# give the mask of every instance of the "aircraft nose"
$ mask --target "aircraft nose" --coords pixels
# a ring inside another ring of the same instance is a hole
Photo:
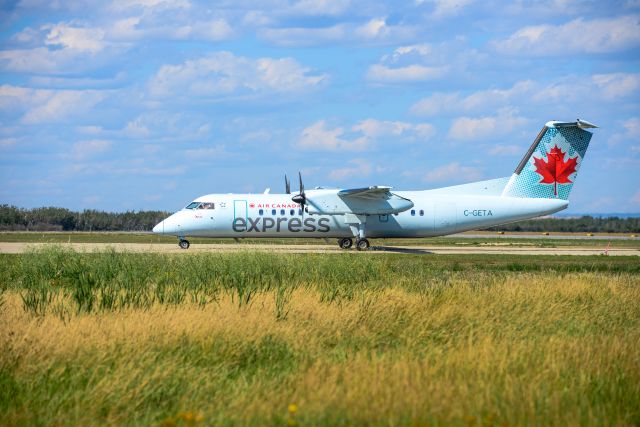
[[[164,220],[154,226],[153,231],[154,233],[163,234],[164,234]]]

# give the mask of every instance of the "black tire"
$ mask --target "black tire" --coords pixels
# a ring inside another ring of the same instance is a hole
[[[180,240],[179,245],[181,249],[185,249],[185,250],[189,248],[190,244],[187,240]]]
[[[351,248],[353,244],[353,240],[349,238],[343,238],[339,240],[338,243],[341,249],[349,249]]]
[[[361,251],[365,251],[369,249],[370,245],[369,241],[367,239],[363,238],[364,239],[360,239],[356,242],[356,246],[357,250]]]

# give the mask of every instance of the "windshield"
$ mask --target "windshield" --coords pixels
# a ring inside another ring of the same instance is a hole
[[[186,209],[195,209],[201,204],[198,202],[193,202],[191,203],[184,208]]]

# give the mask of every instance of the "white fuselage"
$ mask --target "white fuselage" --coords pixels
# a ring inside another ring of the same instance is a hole
[[[291,194],[213,194],[199,197],[194,202],[206,203],[205,208],[182,209],[155,226],[153,232],[184,237],[255,238],[264,237],[300,237],[331,238],[354,237],[351,228],[346,224],[344,215],[329,215],[309,214],[291,200]],[[414,207],[398,214],[378,215],[366,215],[366,236],[373,238],[400,237],[427,237],[444,235],[546,215],[565,209],[568,205],[567,200],[555,199],[508,197],[497,195],[453,195],[431,190],[421,191],[398,191],[393,193],[413,201]]]

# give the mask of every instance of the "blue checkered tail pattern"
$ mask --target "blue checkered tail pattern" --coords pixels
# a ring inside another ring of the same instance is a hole
[[[521,161],[501,194],[506,197],[539,198],[551,198],[567,200],[576,178],[593,134],[585,129],[598,127],[586,121],[578,120],[574,122],[567,122],[551,121],[546,123]]]

